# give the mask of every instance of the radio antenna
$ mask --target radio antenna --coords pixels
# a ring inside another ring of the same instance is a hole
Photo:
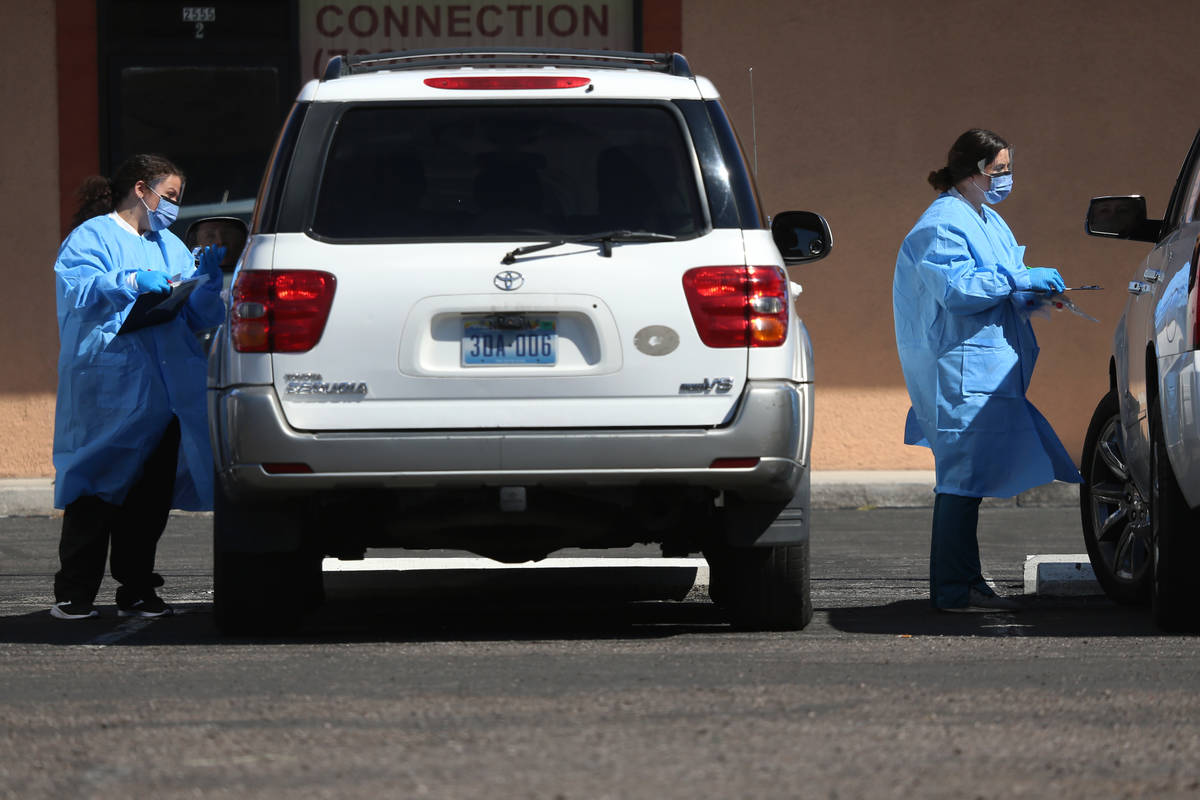
[[[748,69],[749,76],[751,107],[752,125],[752,142],[755,179],[757,179],[758,166],[757,145],[756,120],[755,98],[753,76],[753,66]]]

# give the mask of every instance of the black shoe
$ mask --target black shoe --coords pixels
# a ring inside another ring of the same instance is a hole
[[[1023,607],[1012,599],[995,594],[987,586],[987,592],[973,587],[969,589],[967,605],[962,607],[946,608],[940,608],[939,610],[958,613],[971,612],[982,613],[998,611],[1019,611]]]
[[[173,615],[173,609],[154,593],[152,592],[131,603],[118,603],[118,616],[123,617],[133,617],[150,618]]]
[[[64,601],[54,603],[50,610],[50,614],[57,619],[70,620],[77,620],[98,617],[100,613],[91,603]]]

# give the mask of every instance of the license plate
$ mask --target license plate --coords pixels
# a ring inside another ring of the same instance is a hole
[[[552,365],[556,364],[557,346],[556,320],[552,318],[514,317],[489,318],[464,318],[462,341],[462,365],[468,366],[517,365]]]

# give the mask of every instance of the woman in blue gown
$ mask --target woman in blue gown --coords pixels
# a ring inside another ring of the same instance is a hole
[[[985,496],[1008,497],[1054,480],[1080,482],[1079,472],[1049,424],[1025,397],[1039,350],[1028,314],[1065,285],[1056,269],[1024,265],[1024,250],[993,206],[1005,198],[1012,186],[1012,151],[1008,143],[990,131],[975,128],[961,135],[949,151],[946,166],[929,174],[929,182],[939,194],[903,241],[894,273],[893,305],[898,352],[912,405],[906,424],[905,443],[932,447],[937,475],[930,563],[931,600],[936,609],[1016,609],[1012,599],[997,596],[982,577],[976,531],[980,499]]]
[[[171,508],[202,510],[211,508],[212,468],[205,401],[206,359],[195,334],[222,322],[220,255],[214,248],[194,254],[169,230],[185,188],[182,171],[162,156],[138,155],[121,164],[112,179],[92,178],[84,185],[76,226],[60,247],[55,265],[60,350],[54,436],[55,506],[64,510],[52,615],[61,619],[84,619],[99,614],[94,606],[111,541],[110,570],[117,583],[116,602],[121,616],[161,616],[172,611],[154,591],[163,581],[154,571],[155,551]],[[119,333],[137,297],[147,294],[167,295],[173,280],[204,276],[177,316],[159,324]]]

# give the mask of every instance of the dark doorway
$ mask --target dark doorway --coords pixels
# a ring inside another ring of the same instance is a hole
[[[299,87],[296,72],[296,18],[293,0],[241,0],[237,2],[175,3],[158,0],[100,0],[98,21],[101,94],[101,168],[107,175],[128,156],[141,152],[160,152],[176,162],[188,178],[177,234],[197,217],[218,215],[248,218],[274,138]]]

